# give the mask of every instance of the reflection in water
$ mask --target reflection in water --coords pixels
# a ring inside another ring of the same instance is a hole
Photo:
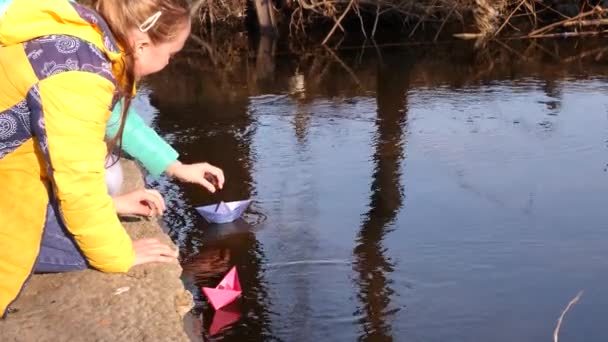
[[[377,78],[377,116],[376,123],[377,135],[375,143],[374,164],[369,210],[366,214],[357,240],[358,244],[354,250],[355,260],[355,269],[359,274],[359,298],[363,306],[364,318],[361,322],[363,329],[359,340],[366,341],[392,341],[389,312],[393,291],[390,286],[389,275],[393,270],[393,264],[387,256],[383,241],[391,223],[395,220],[403,201],[403,188],[401,184],[401,164],[404,157],[405,141],[404,132],[407,116],[407,91],[410,67],[402,55],[391,55],[379,63]]]
[[[242,297],[242,309],[246,316],[239,323],[239,332],[252,337],[251,341],[260,340],[268,334],[266,292],[261,270],[263,255],[255,236],[247,222],[239,221],[223,226],[210,226],[191,208],[204,204],[250,198],[254,195],[251,171],[254,156],[251,150],[251,138],[255,133],[255,123],[250,117],[247,109],[248,101],[247,97],[226,93],[219,83],[209,81],[214,76],[193,65],[175,63],[165,72],[150,80],[154,90],[151,95],[151,101],[161,112],[156,121],[159,131],[171,132],[172,144],[180,153],[180,161],[185,162],[208,162],[223,168],[227,181],[223,190],[213,195],[206,192],[202,187],[194,185],[181,185],[183,195],[177,190],[170,192],[170,202],[177,203],[165,216],[165,221],[180,244],[184,281],[188,289],[193,292],[197,305],[194,311],[195,315],[203,314],[203,320],[208,330],[214,310],[209,307],[203,311],[203,301],[202,286],[215,286],[231,265],[238,265],[241,281],[244,285]],[[174,184],[160,182],[157,186],[176,189]]]
[[[202,240],[203,247],[199,253],[182,260],[184,285],[193,293],[196,305],[194,313],[203,317],[204,335],[209,336],[219,333],[224,334],[223,340],[241,340],[243,336],[248,336],[250,341],[261,341],[270,335],[268,320],[267,292],[264,280],[258,276],[261,258],[259,245],[252,232],[239,232],[234,234],[206,235]],[[236,301],[239,306],[239,310],[228,310],[228,314],[221,314],[217,317],[220,310],[216,311],[209,305],[204,305],[207,301],[200,287],[215,287],[233,265],[237,265],[243,292],[241,298]],[[224,325],[232,325],[234,323],[239,329],[235,331],[223,329]],[[243,314],[238,318],[234,318],[234,311]]]
[[[262,84],[267,83],[271,84],[275,75],[275,66],[276,60],[275,56],[277,43],[275,37],[263,35],[258,38],[256,59],[255,64],[255,80],[254,84]]]
[[[548,98],[546,101],[542,101],[546,106],[549,115],[556,116],[561,109],[561,104],[562,92],[561,85],[556,80],[551,78],[552,79],[546,79],[543,88]]]
[[[225,307],[218,310],[214,313],[213,318],[210,325],[208,329],[209,335],[213,336],[218,334],[224,329],[225,329],[239,320],[241,316],[241,310],[240,306],[238,302],[235,302],[230,305]]]
[[[290,78],[290,93],[294,99],[296,106],[293,122],[295,133],[299,146],[306,146],[309,133],[310,125],[312,120],[312,116],[306,100],[306,88],[304,75],[303,75],[296,71],[295,75]]]
[[[219,241],[232,235],[244,234],[248,234],[252,232],[255,226],[253,226],[243,219],[242,218],[235,221],[228,223],[219,225],[217,224],[212,224],[208,226],[204,230],[200,232],[199,238],[207,243],[211,243],[215,241]]]

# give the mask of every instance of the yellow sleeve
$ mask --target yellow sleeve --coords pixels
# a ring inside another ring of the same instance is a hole
[[[39,92],[43,124],[34,122],[33,125],[39,124],[36,136],[42,145],[42,151],[50,165],[54,187],[67,228],[74,236],[77,243],[91,265],[104,272],[125,272],[133,265],[134,253],[131,240],[119,221],[105,182],[105,159],[107,152],[104,136],[107,122],[110,114],[109,108],[113,95],[114,85],[106,79],[93,73],[77,71],[58,73],[39,82]]]

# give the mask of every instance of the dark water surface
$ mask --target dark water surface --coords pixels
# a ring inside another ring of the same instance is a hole
[[[185,285],[194,293],[196,304],[194,334],[206,340],[261,341],[551,341],[556,320],[570,299],[584,289],[582,300],[569,311],[563,323],[560,341],[608,341],[608,224],[608,97],[608,66],[602,58],[580,61],[575,56],[586,53],[579,46],[566,47],[566,61],[558,62],[553,45],[536,47],[535,62],[525,59],[528,50],[501,50],[498,55],[483,56],[459,45],[436,48],[432,53],[417,47],[342,52],[339,56],[322,49],[318,54],[286,54],[270,60],[254,53],[238,57],[232,67],[226,59],[214,68],[192,51],[144,88],[157,112],[153,125],[181,152],[184,162],[208,161],[223,168],[227,178],[226,189],[217,195],[210,195],[201,188],[162,180],[149,182],[163,191],[172,207],[165,221],[182,252]],[[237,265],[244,293],[236,309],[241,319],[213,337],[210,332],[214,314],[199,287],[216,285],[230,266]],[[193,206],[252,197],[254,202],[244,221],[221,227],[207,225],[193,210]]]

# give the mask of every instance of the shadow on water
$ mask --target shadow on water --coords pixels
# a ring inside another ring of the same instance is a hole
[[[224,190],[213,196],[197,186],[180,184],[164,179],[148,181],[164,193],[171,209],[164,220],[181,251],[184,283],[194,295],[196,305],[187,324],[189,332],[202,340],[247,341],[283,340],[287,341],[334,340],[386,341],[415,340],[477,340],[492,337],[483,326],[496,327],[500,319],[485,321],[484,305],[476,312],[468,312],[455,297],[465,301],[468,288],[476,289],[501,311],[510,308],[477,274],[468,273],[477,260],[467,251],[475,248],[490,261],[489,269],[503,270],[483,276],[499,278],[507,273],[516,279],[499,293],[515,292],[506,299],[515,301],[526,279],[517,275],[524,267],[515,252],[497,254],[503,250],[490,244],[504,243],[508,251],[524,247],[503,232],[474,231],[472,227],[483,226],[512,209],[519,194],[498,187],[488,176],[472,171],[479,155],[493,162],[531,163],[562,154],[571,156],[588,151],[586,142],[570,141],[572,134],[558,139],[559,148],[543,147],[526,154],[517,149],[518,139],[539,144],[553,136],[561,137],[559,127],[571,89],[564,89],[569,80],[599,80],[601,87],[608,65],[586,60],[602,58],[605,48],[549,42],[512,42],[479,52],[466,43],[410,48],[288,51],[278,42],[262,38],[247,53],[214,56],[212,64],[192,48],[160,74],[148,80],[150,102],[160,112],[153,124],[180,153],[182,162],[206,161],[224,168],[228,180]],[[236,264],[244,291],[236,312],[219,315],[208,305],[200,287],[214,287],[232,266]],[[254,203],[245,220],[222,226],[209,225],[193,210],[193,206],[253,197]],[[511,220],[537,219],[543,191],[528,185],[521,208]],[[464,198],[445,211],[446,219],[462,223],[461,237],[450,235],[450,224],[432,215],[441,198]],[[526,93],[535,93],[529,100],[530,114],[509,111],[509,106]],[[509,337],[531,340],[544,334],[523,332]],[[560,309],[546,298],[542,307],[551,313]],[[513,141],[496,143],[501,134],[517,136]],[[486,206],[503,210],[479,214],[476,208]],[[216,334],[218,320],[231,323]],[[532,228],[521,234],[535,242]],[[473,139],[482,134],[488,147]],[[461,246],[454,255],[445,256],[454,246]],[[509,174],[492,171],[508,180]],[[445,324],[436,327],[434,316]],[[415,293],[409,282],[419,285]],[[437,265],[438,254],[445,257]]]

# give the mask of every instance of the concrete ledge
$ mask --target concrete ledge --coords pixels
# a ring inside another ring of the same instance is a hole
[[[127,274],[106,274],[92,270],[59,274],[33,275],[19,298],[11,307],[13,312],[4,321],[0,321],[0,341],[12,341],[189,341],[184,329],[184,316],[193,305],[191,294],[185,290],[180,279],[182,270],[179,264],[151,264],[136,267]],[[168,236],[163,233],[156,219],[150,220],[143,219],[124,223],[132,238],[157,237],[166,242],[172,244]],[[144,186],[141,173],[133,162],[123,161],[125,180],[123,188],[127,191]]]

